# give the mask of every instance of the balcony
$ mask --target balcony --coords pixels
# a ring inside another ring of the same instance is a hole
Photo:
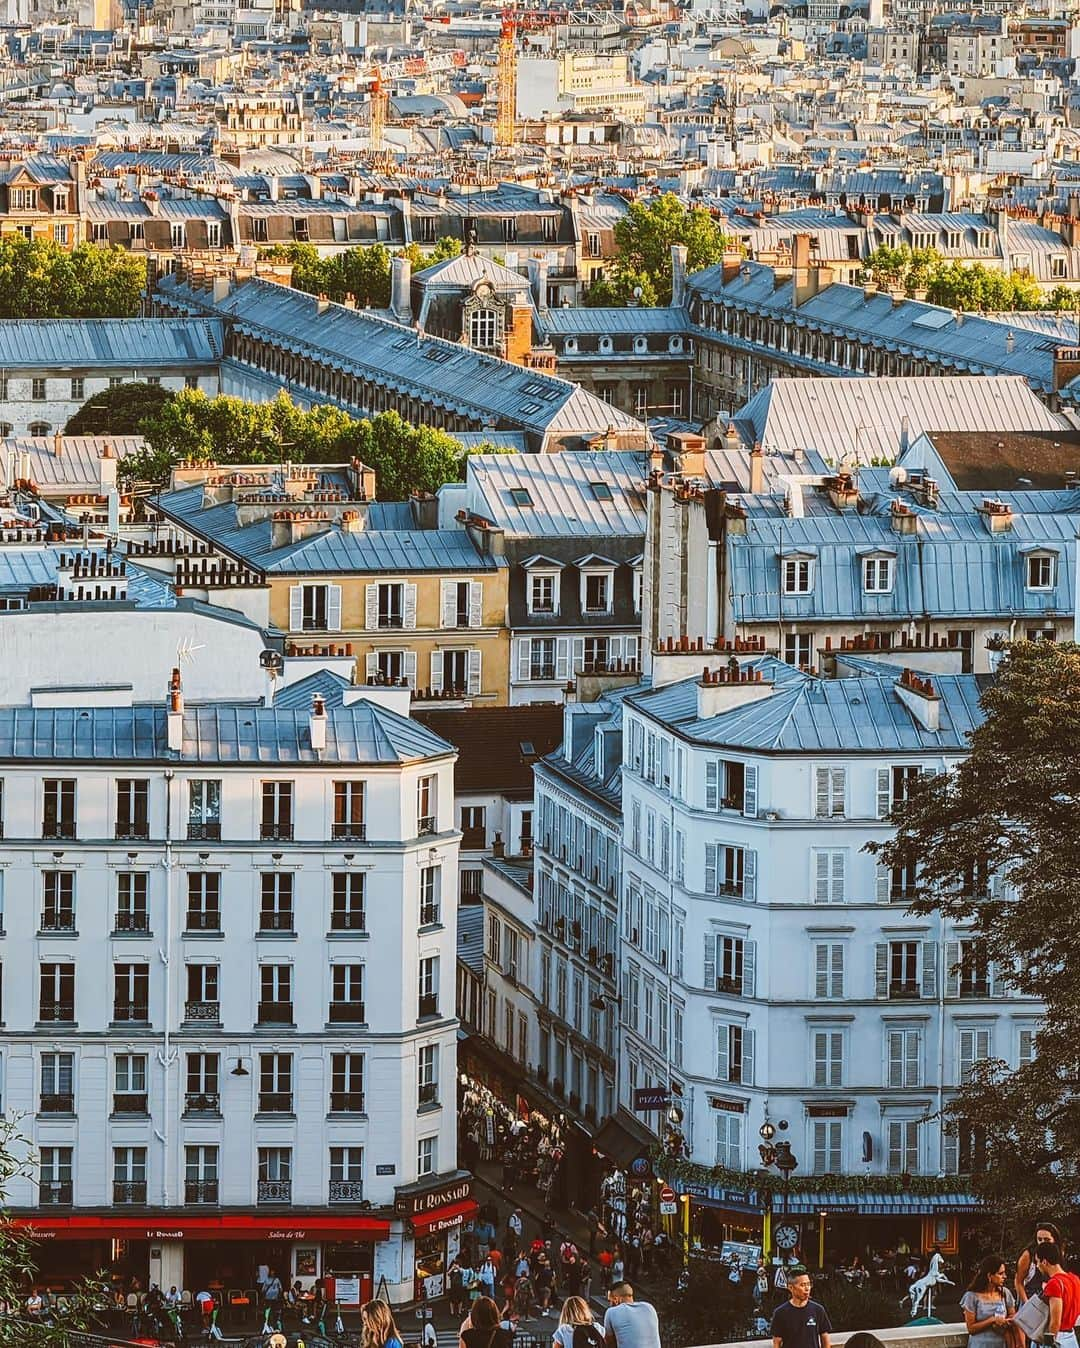
[[[259,1180],[257,1186],[257,1203],[262,1204],[286,1204],[291,1203],[291,1179],[279,1179],[277,1180]]]
[[[72,1092],[56,1092],[54,1093],[42,1093],[39,1106],[39,1114],[74,1114],[74,1096]]]
[[[737,996],[742,994],[742,982],[741,978],[726,976],[722,976],[717,979],[717,991],[730,995]]]
[[[75,818],[62,818],[58,820],[47,820],[43,821],[41,833],[43,840],[74,840],[76,836]]]
[[[426,926],[433,926],[438,924],[440,919],[440,912],[438,904],[431,903],[421,907],[419,918],[419,924],[421,927]]]
[[[365,1020],[365,1004],[361,1002],[330,1002],[328,1020],[332,1024],[363,1024]]]
[[[890,1000],[908,1000],[920,998],[920,985],[914,981],[906,981],[892,980],[889,985],[888,994]]]
[[[436,821],[434,816],[429,815],[418,817],[417,824],[417,835],[422,836],[433,835],[436,831]]]
[[[218,1201],[218,1180],[208,1180],[186,1181],[184,1201],[189,1205],[216,1205]]]
[[[434,1105],[438,1105],[438,1089],[436,1083],[424,1083],[419,1086],[418,1093],[418,1105],[422,1107]]]
[[[74,1004],[70,1002],[42,1002],[39,1009],[39,1022],[75,1024]]]
[[[265,822],[261,825],[260,838],[267,841],[291,841],[293,837],[293,826],[292,822],[271,824]]]
[[[220,1019],[220,1002],[216,1000],[212,1001],[198,1000],[189,1000],[185,1002],[184,1013],[185,1021],[209,1023],[218,1023]]]
[[[185,920],[185,930],[193,932],[200,931],[220,931],[220,911],[189,911]]]
[[[147,840],[149,836],[149,824],[147,819],[117,819],[115,826],[114,838],[119,841],[126,841]]]
[[[420,995],[418,1002],[418,1018],[437,1017],[439,1014],[438,999],[436,995]]]
[[[113,1113],[128,1115],[147,1115],[147,1093],[130,1093],[126,1092],[113,1094]]]
[[[258,1003],[257,1023],[261,1025],[266,1024],[291,1025],[293,1021],[293,1006],[292,1002],[273,1001],[275,1002],[262,1002]]]
[[[339,1204],[358,1203],[363,1201],[363,1185],[361,1181],[329,1180],[328,1199],[329,1204]]]
[[[124,1002],[115,1004],[113,1015],[113,1023],[149,1023],[148,1004],[144,1003]]]
[[[330,1099],[330,1112],[335,1113],[364,1113],[365,1099],[363,1092],[345,1091],[343,1092],[332,1092]]]
[[[331,931],[364,931],[366,927],[364,914],[360,913],[334,912],[331,918]]]
[[[127,1180],[129,1181],[114,1181],[113,1188],[113,1205],[145,1205],[147,1200],[147,1184],[145,1180],[139,1181]]]
[[[258,1110],[262,1113],[291,1113],[293,1109],[293,1092],[284,1091],[270,1092],[260,1091],[258,1099]]]
[[[209,1114],[218,1115],[220,1111],[220,1094],[216,1091],[192,1092],[185,1092],[184,1101],[184,1114]]]
[[[291,912],[260,912],[259,933],[273,932],[295,934],[294,917]]]
[[[119,932],[141,932],[145,933],[149,931],[149,921],[147,913],[118,913],[115,918],[114,931]]]
[[[961,979],[958,994],[961,999],[975,1000],[986,999],[991,996],[989,978],[977,978],[975,979]]]
[[[66,932],[73,933],[75,930],[74,913],[47,913],[42,916],[40,927],[41,932]]]
[[[41,1206],[71,1206],[73,1202],[73,1184],[71,1180],[58,1181],[48,1180],[42,1180],[39,1184],[39,1202]]]
[[[219,841],[221,837],[221,825],[219,821],[205,821],[199,822],[189,821],[187,829],[187,839],[191,841]]]
[[[353,841],[360,842],[366,839],[366,825],[362,822],[335,822],[332,826],[332,838],[336,841]]]

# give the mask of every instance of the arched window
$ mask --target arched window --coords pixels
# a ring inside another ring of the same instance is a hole
[[[477,309],[470,315],[469,324],[469,340],[472,347],[478,349],[491,349],[496,346],[498,329],[498,316],[495,310],[487,309]]]
[[[49,423],[41,421],[36,421],[29,424],[28,431],[29,435],[33,437],[42,437],[47,436],[51,433],[51,428]]]

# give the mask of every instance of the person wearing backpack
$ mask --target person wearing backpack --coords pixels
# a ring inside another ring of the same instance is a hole
[[[604,1334],[594,1321],[588,1303],[581,1296],[570,1296],[564,1302],[560,1315],[559,1325],[553,1336],[553,1348],[605,1348]]]

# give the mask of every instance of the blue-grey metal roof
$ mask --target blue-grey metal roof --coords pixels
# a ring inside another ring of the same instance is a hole
[[[182,368],[193,365],[216,364],[221,358],[223,346],[221,321],[212,318],[178,319],[0,319],[0,364],[9,371],[21,368],[68,368],[121,367],[127,370],[144,370],[148,367]]]
[[[327,708],[343,706],[344,691],[352,686],[348,680],[330,669],[321,669],[287,686],[275,695],[273,705],[279,710],[309,711],[315,694],[321,696]]]
[[[772,694],[703,719],[698,716],[698,682],[694,678],[655,690],[635,691],[627,697],[630,705],[690,739],[701,743],[759,752],[790,753],[821,752],[966,752],[971,732],[981,723],[980,691],[988,676],[960,675],[935,676],[933,682],[940,699],[940,730],[926,730],[898,697],[892,672],[831,680],[803,673],[770,658],[745,662],[762,671],[765,680],[780,675]]]
[[[484,968],[485,907],[483,903],[461,903],[457,913],[457,960],[464,964],[478,977],[483,977]]]
[[[184,761],[225,765],[263,764],[313,765],[331,763],[359,765],[407,762],[455,753],[454,747],[417,723],[375,703],[362,700],[345,707],[328,709],[325,751],[311,749],[308,710],[221,704],[191,706],[184,711],[183,746],[179,755],[167,749],[167,719],[165,707],[138,706],[123,708],[0,708],[0,761]]]
[[[569,306],[546,309],[541,316],[542,327],[558,335],[627,333],[635,335],[650,333],[682,333],[689,330],[690,324],[685,308],[668,306],[636,308],[582,307]]]

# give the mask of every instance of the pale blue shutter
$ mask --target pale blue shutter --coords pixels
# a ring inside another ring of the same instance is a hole
[[[758,811],[758,769],[756,765],[746,765],[744,772],[744,798],[743,813],[745,817],[756,818]]]

